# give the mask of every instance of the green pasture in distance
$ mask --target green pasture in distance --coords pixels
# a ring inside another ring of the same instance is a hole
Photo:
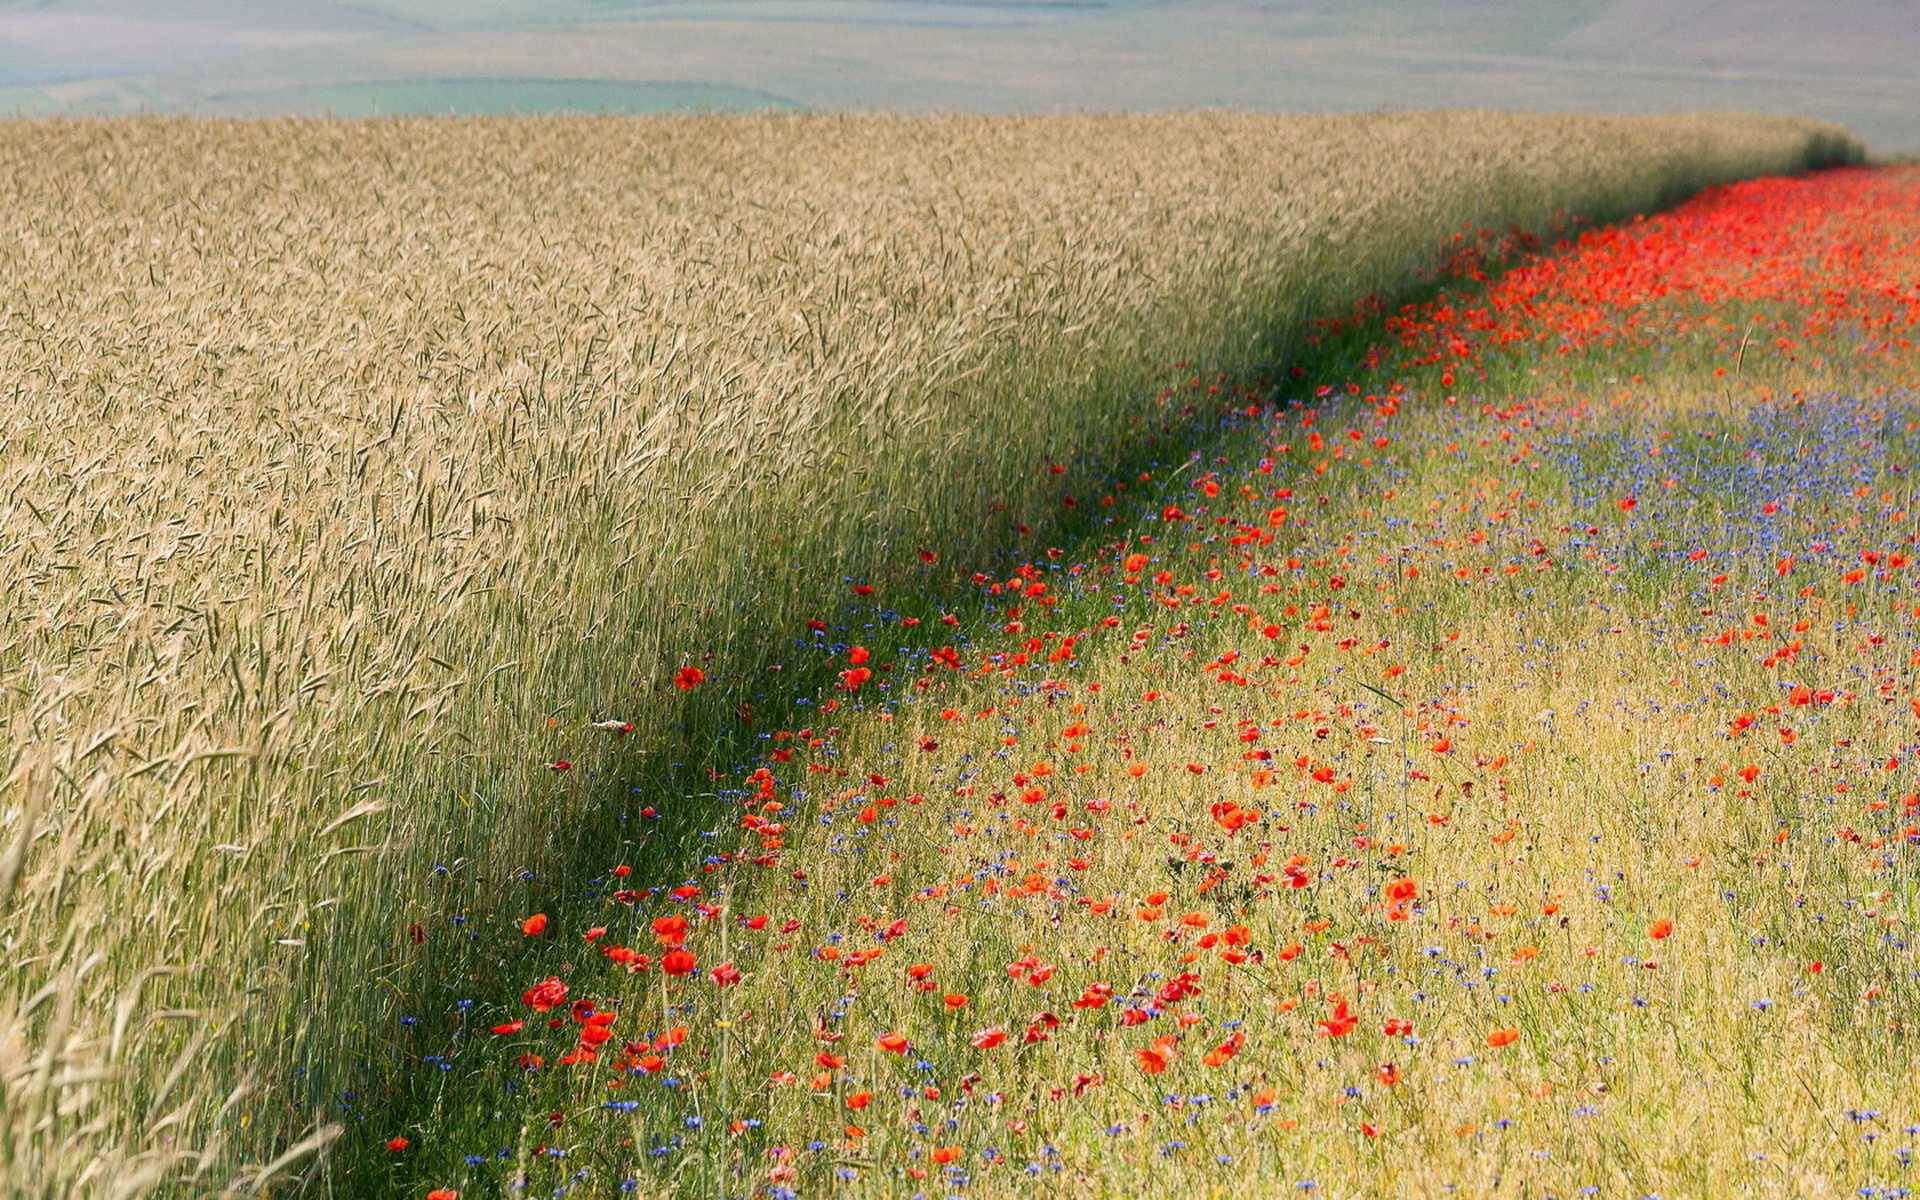
[[[718,84],[578,80],[452,79],[338,84],[212,98],[212,106],[224,111],[295,111],[351,117],[397,114],[496,114],[566,112],[662,113],[719,110],[794,110],[803,107],[792,100],[749,88]]]
[[[753,19],[761,5],[737,0],[366,0],[355,6],[356,11],[375,14],[426,29],[472,29],[643,20],[689,11],[711,19]],[[882,20],[913,20],[917,11],[941,22],[940,10],[949,8],[997,10],[1009,16],[1037,12],[1099,12],[1142,7],[1152,0],[879,0],[859,7],[887,11]],[[810,14],[831,18],[835,3],[801,0],[777,6],[787,18],[806,20]],[[1534,0],[1552,6],[1605,0]]]
[[[27,85],[0,86],[0,116],[39,115],[58,110],[58,105],[39,87]]]

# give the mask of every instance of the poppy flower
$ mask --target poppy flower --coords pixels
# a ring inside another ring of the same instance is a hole
[[[873,1098],[871,1093],[867,1091],[861,1091],[849,1095],[844,1102],[847,1108],[856,1110],[863,1109],[871,1104]]]
[[[1498,1048],[1507,1046],[1518,1040],[1521,1035],[1519,1030],[1513,1026],[1492,1031],[1486,1038],[1486,1043],[1489,1047]]]
[[[974,1048],[983,1050],[995,1048],[1005,1042],[1007,1037],[1006,1031],[999,1026],[979,1032],[969,1042]]]
[[[1223,1066],[1240,1051],[1246,1040],[1243,1032],[1236,1031],[1230,1039],[1218,1045],[1203,1058],[1204,1065],[1211,1067]]]
[[[1649,927],[1648,932],[1649,937],[1657,940],[1667,938],[1672,934],[1674,927],[1673,920],[1663,918],[1653,922]]]
[[[385,1144],[387,1149],[394,1152],[398,1152],[406,1150],[411,1144],[409,1140],[403,1136],[398,1136],[388,1140]]]
[[[683,976],[691,973],[697,966],[696,955],[681,946],[666,953],[661,960],[662,969],[669,975]]]
[[[1318,1021],[1317,1025],[1323,1036],[1334,1037],[1343,1037],[1350,1033],[1358,1024],[1358,1018],[1350,1012],[1347,1002],[1343,999],[1337,1002],[1328,1018]]]
[[[568,986],[556,977],[551,976],[523,994],[523,1001],[537,1011],[544,1012],[563,1005],[567,1002]]]
[[[674,685],[683,690],[689,690],[704,682],[706,677],[701,669],[691,666],[683,666],[673,678]]]
[[[1170,1034],[1156,1038],[1150,1046],[1136,1051],[1136,1058],[1141,1070],[1150,1075],[1156,1075],[1164,1072],[1174,1056],[1178,1038]]]
[[[530,936],[536,936],[544,932],[549,921],[545,914],[541,913],[531,916],[522,922],[521,927],[523,934]]]

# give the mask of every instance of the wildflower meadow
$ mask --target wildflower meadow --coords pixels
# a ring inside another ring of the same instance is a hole
[[[1243,117],[53,123],[11,129],[5,154],[84,146],[91,190],[23,172],[7,252],[7,605],[0,668],[14,757],[0,823],[0,1164],[9,1194],[687,1197],[1114,1195],[1904,1196],[1912,1182],[1920,849],[1920,501],[1911,486],[1920,310],[1920,168],[1868,165],[1841,130],[1773,118]]]

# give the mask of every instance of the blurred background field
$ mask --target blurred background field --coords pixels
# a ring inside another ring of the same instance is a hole
[[[663,873],[719,851],[702,775],[757,749],[762,725],[825,682],[788,647],[820,596],[854,584],[913,599],[929,622],[971,567],[1075,517],[1059,500],[1179,427],[1159,400],[1187,369],[1281,371],[1314,352],[1315,318],[1425,289],[1463,228],[1504,230],[1515,247],[1574,220],[1642,212],[1719,181],[1852,160],[1860,146],[1830,124],[1769,117],[1599,118],[1460,113],[1306,117],[1212,114],[1119,117],[740,117],[359,122],[135,120],[15,122],[0,130],[0,373],[1,568],[10,582],[0,639],[0,710],[12,747],[0,811],[0,939],[12,968],[0,989],[0,1174],[27,1194],[270,1191],[350,1130],[358,1164],[388,1122],[496,1121],[448,1086],[403,1020],[518,994],[533,961],[490,936],[535,896],[570,923],[581,879],[635,839],[629,811],[656,796],[675,800],[633,865]]]
[[[1711,109],[1799,113],[1844,123],[1881,152],[1920,151],[1920,4],[1912,0],[1732,0],[1443,0],[1421,3],[1236,0],[928,3],[915,0],[681,0],[671,3],[388,0],[350,5],[311,0],[246,3],[241,0],[17,0],[0,7],[0,111],[243,114],[571,110],[640,112],[787,107],[829,110],[1024,112],[1215,107],[1300,111],[1450,107],[1645,112]]]

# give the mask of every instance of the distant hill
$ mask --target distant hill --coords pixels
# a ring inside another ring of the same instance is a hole
[[[310,0],[18,0],[0,4],[0,111],[268,113],[659,111],[765,107],[1001,111],[1218,106],[1299,110],[1452,106],[1639,111],[1704,108],[1802,112],[1847,123],[1879,150],[1920,150],[1920,0],[1430,0],[1389,4],[1383,0],[667,0],[367,0],[352,4]]]

